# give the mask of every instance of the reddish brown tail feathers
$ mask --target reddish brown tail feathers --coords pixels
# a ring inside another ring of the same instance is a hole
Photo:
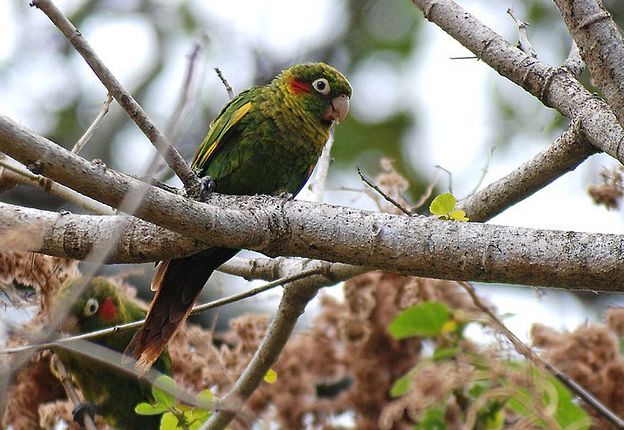
[[[214,270],[237,253],[239,251],[226,248],[212,248],[189,257],[162,262],[157,267],[152,284],[152,289],[156,289],[156,294],[150,305],[144,325],[134,336],[126,348],[125,354],[138,360],[137,367],[143,372],[147,371],[165,349],[169,341],[186,320],[190,313],[194,304],[204,285]]]

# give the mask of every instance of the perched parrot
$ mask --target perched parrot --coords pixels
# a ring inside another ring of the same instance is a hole
[[[135,413],[134,408],[140,402],[153,403],[152,393],[149,385],[139,381],[137,377],[93,359],[60,348],[56,353],[73,380],[84,396],[87,403],[84,411],[98,413],[113,428],[120,430],[131,429],[159,429],[160,416],[143,416]],[[93,278],[82,296],[72,306],[68,316],[62,324],[63,331],[77,333],[85,333],[145,318],[146,311],[121,295],[116,286],[104,278]],[[121,353],[132,337],[134,331],[121,331],[110,335],[94,339],[95,343]],[[166,375],[171,375],[171,363],[168,355],[165,351],[154,367]],[[59,295],[60,299],[78,283],[79,277],[65,283]]]
[[[328,138],[332,124],[342,122],[348,114],[351,86],[345,77],[333,67],[323,63],[308,63],[295,65],[283,71],[268,84],[246,90],[233,99],[221,112],[211,125],[192,162],[192,167],[199,177],[211,177],[214,182],[216,192],[235,195],[263,194],[268,195],[297,194],[308,180]],[[186,320],[199,294],[213,271],[236,254],[240,250],[220,247],[214,247],[185,258],[162,261],[157,266],[151,286],[156,293],[148,311],[146,323],[135,335],[126,350],[126,354],[137,359],[139,368],[145,370],[156,360],[174,334]]]

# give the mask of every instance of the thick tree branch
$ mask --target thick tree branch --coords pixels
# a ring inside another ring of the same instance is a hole
[[[142,205],[135,214],[148,221],[211,245],[254,249],[269,255],[294,255],[375,267],[396,272],[437,278],[525,284],[565,288],[616,291],[624,280],[624,237],[616,235],[552,231],[469,223],[447,222],[420,217],[407,217],[263,196],[229,196],[214,194],[204,204],[149,186]],[[53,179],[112,206],[117,206],[125,194],[145,186],[142,182],[89,162],[0,116],[0,150],[25,163],[39,161],[43,172]]]
[[[621,33],[609,13],[600,0],[553,0],[558,7],[569,30],[580,51],[581,56],[587,65],[592,76],[594,82],[602,91],[606,100],[612,108],[620,124],[624,126],[624,41]]]
[[[596,152],[596,148],[591,145],[580,131],[580,122],[575,119],[568,129],[550,146],[506,176],[460,202],[459,207],[464,210],[471,221],[485,222],[510,207],[541,189],[565,173],[574,169],[590,156]]]
[[[566,67],[554,68],[523,52],[509,43],[475,17],[451,0],[412,0],[414,4],[422,10],[426,18],[433,22],[495,70],[535,96],[547,106],[554,108],[570,119],[580,118],[583,132],[593,145],[624,163],[624,148],[621,144],[624,139],[624,132],[612,111],[606,103],[583,87]]]
[[[94,72],[109,92],[124,109],[163,157],[172,170],[178,175],[187,190],[192,196],[199,195],[200,185],[197,177],[175,148],[173,148],[165,136],[150,119],[142,108],[124,88],[111,72],[101,61],[95,52],[81,34],[60,10],[55,6],[51,0],[32,0],[31,5],[38,8],[47,15],[50,20],[54,23]]]

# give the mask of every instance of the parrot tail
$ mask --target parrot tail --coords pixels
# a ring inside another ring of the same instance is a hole
[[[169,341],[187,319],[199,294],[213,271],[236,254],[238,250],[226,248],[212,248],[185,258],[163,261],[158,264],[152,282],[151,289],[156,291],[147,313],[145,324],[137,331],[123,353],[138,360],[137,368],[141,374],[146,372],[158,358],[166,347]]]

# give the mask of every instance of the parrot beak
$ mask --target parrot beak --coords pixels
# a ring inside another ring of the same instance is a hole
[[[341,94],[331,100],[330,104],[325,111],[323,116],[323,120],[330,122],[335,120],[337,124],[343,122],[347,115],[349,110],[349,97],[345,94]]]

